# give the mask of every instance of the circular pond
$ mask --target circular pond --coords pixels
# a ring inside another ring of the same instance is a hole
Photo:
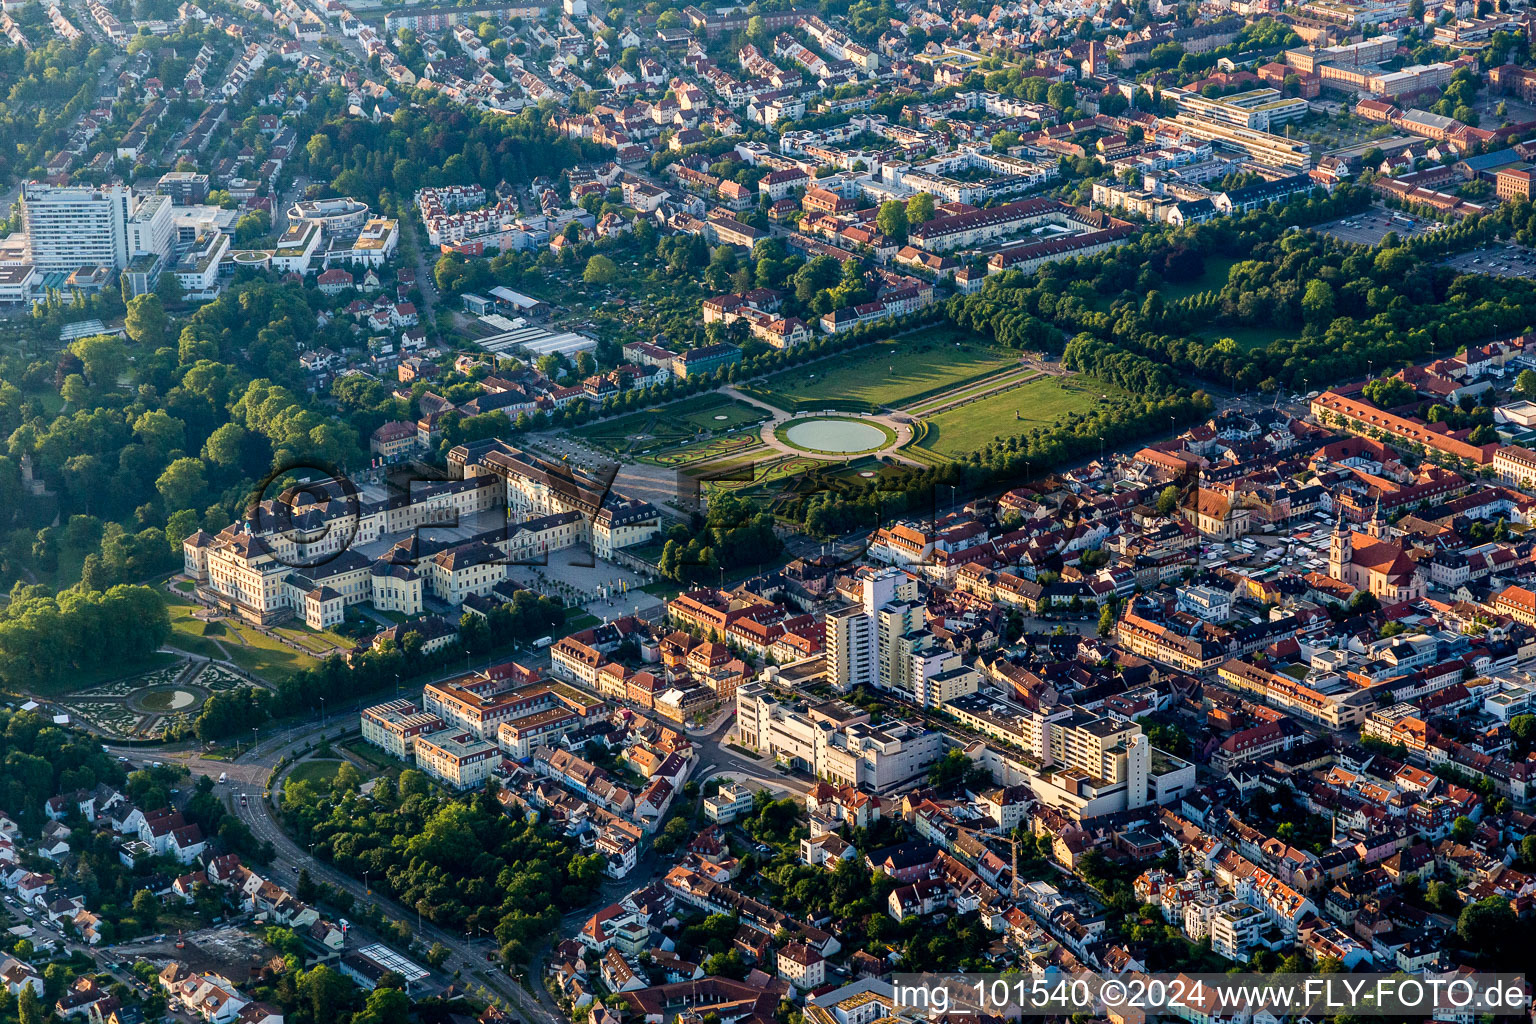
[[[182,688],[171,690],[151,690],[139,695],[138,703],[147,711],[178,711],[183,710],[198,702],[199,696]]]
[[[799,449],[839,454],[859,453],[881,449],[895,442],[896,438],[892,431],[876,423],[841,417],[819,417],[794,421],[783,428],[782,437],[785,442]]]

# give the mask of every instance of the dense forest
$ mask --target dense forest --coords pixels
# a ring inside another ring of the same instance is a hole
[[[41,715],[0,708],[0,806],[24,826],[37,827],[43,822],[43,803],[61,791],[95,787],[98,783],[120,784],[124,776],[121,766],[103,751],[98,742],[88,735],[55,725]]]
[[[1327,199],[1307,198],[1268,211],[1215,220],[1184,229],[1146,232],[1134,243],[1090,259],[1046,266],[1033,276],[1000,273],[975,295],[951,300],[949,311],[957,323],[991,334],[1006,346],[1054,348],[1052,337],[1071,338],[1062,349],[1069,365],[1104,377],[1140,393],[1154,393],[1170,380],[1194,377],[1237,390],[1315,387],[1362,374],[1366,368],[1391,369],[1466,345],[1518,333],[1536,322],[1536,284],[1528,279],[1464,274],[1432,261],[1446,248],[1532,231],[1532,207],[1526,202],[1509,203],[1499,215],[1405,244],[1390,235],[1378,249],[1339,243],[1315,233],[1289,229],[1357,210],[1369,199],[1364,190],[1346,186]],[[1183,290],[1187,297],[1165,300],[1163,289]]]
[[[0,684],[19,691],[143,660],[169,638],[170,624],[165,604],[152,588],[139,585],[116,585],[105,591],[79,589],[53,594],[44,586],[16,584],[0,611]]]
[[[345,95],[328,95],[309,120],[316,125],[306,144],[308,174],[334,194],[377,199],[384,211],[402,215],[417,188],[476,182],[491,192],[502,182],[523,185],[540,176],[554,177],[582,160],[610,158],[612,151],[560,135],[549,120],[552,105],[531,108],[514,117],[484,112],[469,111],[434,93],[418,93],[419,101],[401,105],[390,118],[376,123],[366,118],[339,116],[345,109]]]
[[[471,796],[444,796],[423,773],[408,768],[395,777],[382,777],[365,796],[354,782],[327,788],[291,781],[284,788],[283,811],[290,828],[302,843],[315,842],[315,854],[359,878],[366,872],[374,885],[406,907],[419,908],[424,917],[454,932],[483,928],[493,934],[508,962],[521,963],[552,933],[562,913],[588,903],[605,875],[602,854],[579,854],[547,828],[503,813],[494,785]]]

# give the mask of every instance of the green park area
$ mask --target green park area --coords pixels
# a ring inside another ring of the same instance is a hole
[[[844,356],[777,373],[745,390],[787,411],[816,408],[818,402],[844,409],[868,409],[898,405],[999,372],[1018,363],[1019,354],[995,346],[970,333],[947,325],[857,349]]]
[[[287,775],[287,781],[306,782],[322,787],[329,786],[335,778],[343,762],[339,760],[315,757],[301,762],[293,767]]]
[[[278,639],[247,624],[237,624],[229,620],[209,622],[196,618],[192,613],[202,606],[167,595],[166,602],[170,613],[172,630],[169,646],[202,657],[231,661],[253,675],[274,683],[295,672],[316,665],[319,658],[288,646]],[[307,634],[306,639],[318,648],[318,638],[326,635],[309,632],[299,626],[289,626],[293,631]]]
[[[946,410],[927,419],[928,429],[913,453],[927,450],[947,457],[957,457],[984,447],[995,439],[1020,433],[1036,426],[1047,426],[1087,412],[1106,397],[1110,399],[1125,397],[1123,392],[1094,378],[1051,378],[1038,379],[1019,387]]]
[[[1203,336],[1208,343],[1214,344],[1222,338],[1231,337],[1236,344],[1239,350],[1244,353],[1263,350],[1280,337],[1283,333],[1293,337],[1295,332],[1283,332],[1272,326],[1253,325],[1249,326],[1235,326],[1229,325],[1213,331]]]
[[[731,430],[764,420],[768,415],[762,410],[719,394],[705,394],[685,401],[629,414],[577,429],[573,433],[593,445],[619,454],[651,450],[679,445],[713,432]]]
[[[1234,259],[1213,256],[1206,259],[1203,271],[1200,275],[1185,281],[1164,284],[1159,290],[1165,302],[1178,301],[1203,292],[1219,292],[1227,283],[1231,269],[1238,261]]]
[[[727,455],[762,447],[761,437],[757,429],[745,428],[739,431],[694,442],[641,457],[640,461],[663,466],[683,467],[710,460],[720,459]]]

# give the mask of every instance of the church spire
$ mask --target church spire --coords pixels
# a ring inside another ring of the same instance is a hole
[[[1351,531],[1345,528],[1343,518],[1343,507],[1339,506],[1335,527],[1329,544],[1329,574],[1332,578],[1348,581],[1346,576],[1353,559]]]

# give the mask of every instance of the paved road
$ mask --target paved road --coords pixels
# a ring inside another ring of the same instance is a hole
[[[244,806],[237,806],[235,811],[260,840],[271,843],[278,855],[266,872],[291,891],[296,888],[300,867],[307,868],[312,880],[325,882],[349,893],[358,901],[375,903],[390,917],[410,924],[414,918],[420,923],[416,933],[423,944],[440,943],[451,951],[442,968],[449,973],[461,970],[466,977],[471,976],[508,1001],[530,1020],[547,1024],[565,1024],[564,1018],[550,1011],[497,967],[488,964],[487,955],[496,952],[494,941],[487,937],[475,939],[445,930],[376,892],[371,892],[363,883],[328,863],[316,859],[283,831],[274,818],[274,809],[269,799],[258,794],[249,794]],[[276,759],[274,750],[265,754],[258,751],[257,760]]]
[[[244,750],[238,759],[229,761],[205,758],[199,751],[105,745],[108,752],[141,765],[155,762],[182,764],[194,775],[228,776],[227,793],[233,812],[245,822],[258,840],[271,843],[278,856],[263,872],[290,890],[296,889],[300,867],[307,868],[311,877],[351,893],[356,900],[375,902],[392,918],[411,923],[417,914],[376,893],[370,894],[362,882],[313,857],[285,833],[274,818],[275,810],[263,793],[272,770],[283,757],[299,753],[323,734],[333,734],[350,724],[351,704],[344,711],[328,715],[324,723],[312,721],[285,728],[259,741],[253,749]],[[440,942],[451,951],[443,969],[450,974],[459,969],[507,1000],[535,1024],[565,1024],[565,1019],[541,1004],[500,969],[487,962],[486,955],[497,950],[491,938],[472,939],[445,930],[423,919],[418,934],[423,943]],[[379,694],[357,705],[383,699]],[[243,805],[237,795],[246,797]]]

